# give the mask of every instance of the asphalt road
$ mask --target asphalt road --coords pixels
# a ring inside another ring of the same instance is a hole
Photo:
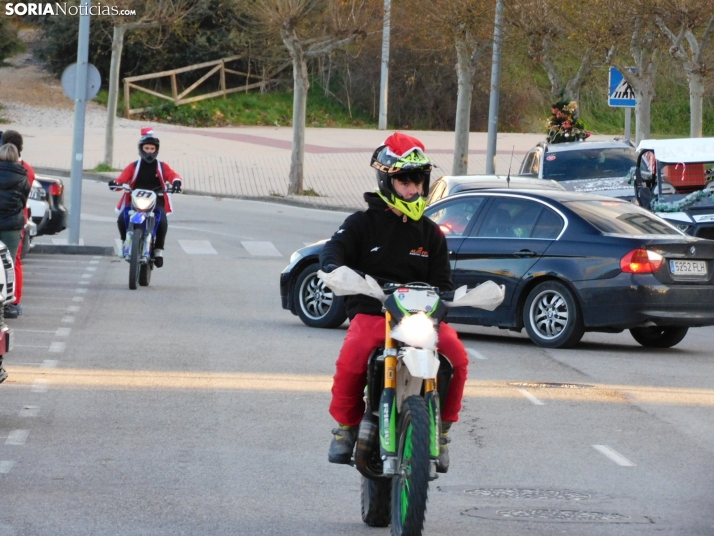
[[[320,535],[389,534],[388,529],[371,529],[360,523],[360,475],[352,468],[327,464],[326,455],[333,423],[327,412],[334,362],[346,329],[314,330],[280,307],[278,277],[293,250],[332,233],[346,214],[263,203],[178,195],[168,234],[165,267],[154,272],[150,287],[128,290],[128,264],[119,258],[30,254],[25,263],[25,314],[12,322],[15,348],[7,357],[10,378],[0,387],[0,536],[74,534],[111,535],[227,534]],[[643,350],[628,334],[587,334],[575,350],[538,349],[523,335],[488,328],[465,328],[461,335],[472,357],[462,418],[452,431],[450,472],[431,485],[425,535],[713,535],[714,369],[711,365],[714,328],[694,329],[674,350]],[[113,208],[117,197],[102,184],[85,181],[81,235],[87,244],[113,245],[117,235]]]

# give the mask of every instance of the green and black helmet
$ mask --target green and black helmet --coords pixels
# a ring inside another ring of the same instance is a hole
[[[429,189],[430,174],[433,165],[424,152],[425,148],[421,141],[411,136],[400,133],[394,133],[386,139],[384,143],[375,150],[371,160],[371,166],[377,170],[378,194],[389,206],[398,210],[413,220],[419,220],[423,214],[426,207],[425,197]],[[409,199],[405,199],[394,190],[393,182],[395,178],[405,181],[423,185],[424,196],[417,194]]]

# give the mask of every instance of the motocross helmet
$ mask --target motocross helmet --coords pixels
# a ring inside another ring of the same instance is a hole
[[[388,137],[383,144],[376,149],[371,160],[371,166],[377,170],[377,176],[378,188],[376,192],[390,207],[398,210],[411,219],[416,221],[420,219],[426,207],[426,201],[424,197],[428,192],[430,175],[433,165],[424,153],[425,149],[423,144],[417,138],[401,133],[395,133]],[[408,199],[403,198],[394,188],[393,181],[395,179],[422,184],[424,196],[417,194]]]
[[[145,127],[141,129],[141,136],[138,145],[139,153],[143,161],[149,164],[151,164],[156,161],[159,151],[159,139],[154,136],[153,128],[149,127]],[[148,153],[144,151],[143,146],[147,144],[155,145],[156,149],[155,153]]]

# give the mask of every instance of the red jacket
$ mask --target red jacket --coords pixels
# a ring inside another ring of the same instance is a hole
[[[165,212],[167,215],[172,213],[171,195],[167,192],[167,184],[172,184],[176,180],[181,180],[180,176],[167,164],[157,160],[157,169],[160,182],[164,192],[165,206]],[[128,165],[116,180],[117,184],[127,184],[133,188],[137,179],[141,158],[139,160]],[[127,206],[131,204],[131,192],[125,192],[122,196],[116,208],[116,212],[119,213]]]

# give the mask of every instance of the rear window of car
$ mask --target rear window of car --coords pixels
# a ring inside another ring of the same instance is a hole
[[[636,154],[633,148],[603,148],[601,149],[590,149],[563,151],[544,154],[543,171],[543,178],[559,181],[606,178],[624,177],[636,163]]]
[[[614,200],[588,200],[586,201],[571,201],[563,203],[569,208],[586,220],[603,233],[633,235],[679,235],[683,234],[662,219],[631,203]]]

